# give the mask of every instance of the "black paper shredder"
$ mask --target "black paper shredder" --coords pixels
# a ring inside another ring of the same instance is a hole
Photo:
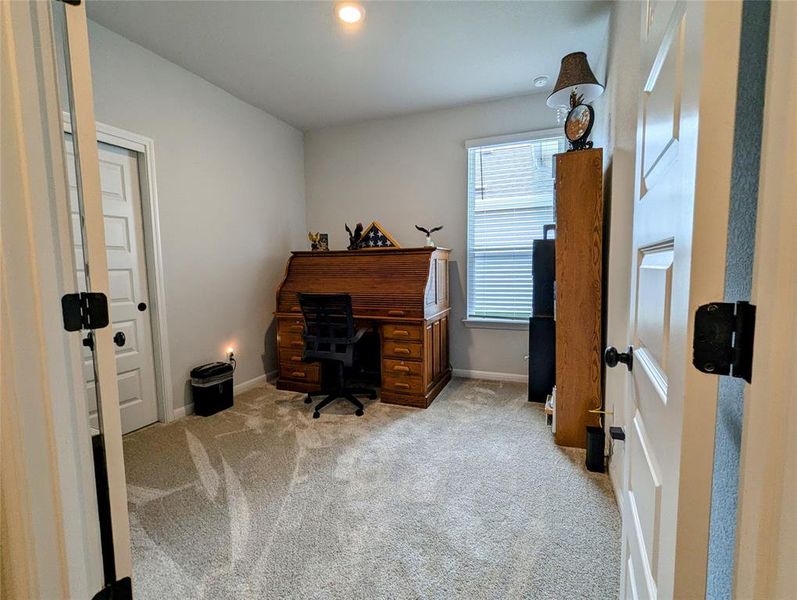
[[[190,372],[194,409],[194,413],[201,416],[210,416],[233,405],[233,365],[227,362],[213,362],[196,367]]]

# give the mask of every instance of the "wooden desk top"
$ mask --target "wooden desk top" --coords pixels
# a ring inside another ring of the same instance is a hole
[[[297,250],[291,251],[292,255],[300,256],[329,257],[342,256],[353,257],[361,254],[391,255],[396,254],[419,253],[429,253],[437,251],[450,253],[450,249],[442,247],[424,247],[402,248],[365,248],[353,251],[347,250],[314,251],[308,250]]]

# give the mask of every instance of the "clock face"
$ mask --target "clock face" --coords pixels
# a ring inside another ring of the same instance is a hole
[[[579,104],[570,111],[567,117],[565,125],[565,133],[568,140],[572,142],[587,138],[591,129],[594,111],[588,106],[583,104]]]

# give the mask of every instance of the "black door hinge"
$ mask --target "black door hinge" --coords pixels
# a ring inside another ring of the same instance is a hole
[[[731,375],[751,383],[756,307],[747,302],[740,301],[735,303],[712,303],[700,306],[696,311],[693,347],[693,365],[701,372],[718,375]]]
[[[84,293],[65,294],[61,299],[64,327],[68,331],[78,331],[82,329],[99,329],[108,326],[109,320],[107,297],[102,293]]]

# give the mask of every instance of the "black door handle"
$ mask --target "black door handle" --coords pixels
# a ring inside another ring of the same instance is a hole
[[[629,346],[626,353],[619,353],[613,345],[606,348],[604,355],[604,361],[607,366],[611,368],[615,367],[620,363],[627,365],[627,370],[631,371],[633,367],[633,347]]]
[[[120,347],[124,346],[125,342],[126,342],[126,338],[123,332],[119,331],[114,335],[113,340],[116,345]]]
[[[145,311],[147,308],[147,304],[143,302],[139,302],[137,306],[137,309],[141,312]]]

